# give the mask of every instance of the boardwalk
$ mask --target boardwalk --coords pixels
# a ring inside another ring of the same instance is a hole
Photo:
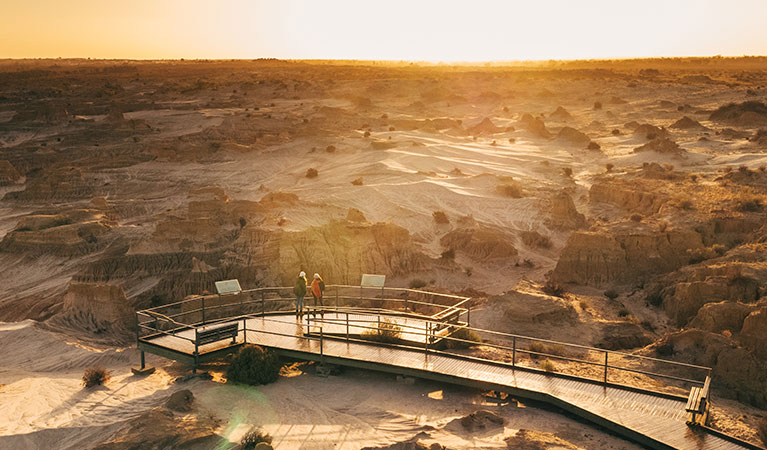
[[[315,324],[297,321],[293,315],[276,315],[265,317],[246,317],[233,321],[241,324],[236,339],[237,346],[246,342],[272,347],[285,356],[382,371],[468,386],[505,392],[516,396],[548,402],[616,432],[634,441],[652,448],[697,449],[723,449],[756,448],[734,442],[702,428],[690,428],[685,423],[685,398],[596,383],[498,364],[465,356],[428,352],[424,349],[377,345],[344,339],[347,329],[343,315],[326,314],[326,321],[320,335],[320,328]],[[174,333],[143,337],[139,341],[139,347],[147,351],[194,363],[194,329],[185,329]],[[198,347],[199,356],[215,355],[219,350],[231,346],[231,340]],[[360,334],[365,319],[364,315],[350,315],[349,334]],[[411,326],[418,323],[417,319],[392,318],[392,320],[408,321]],[[327,334],[337,334],[337,338],[328,338]],[[377,316],[369,314],[367,320]]]

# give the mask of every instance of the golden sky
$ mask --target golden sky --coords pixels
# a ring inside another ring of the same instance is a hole
[[[767,0],[527,0],[393,0],[387,1],[337,0],[0,0],[0,58],[54,57],[130,58],[134,59],[203,58],[380,59],[438,61],[472,61],[674,56],[745,55],[767,55]]]

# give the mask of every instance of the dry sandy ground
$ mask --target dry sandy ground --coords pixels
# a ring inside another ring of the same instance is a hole
[[[515,402],[500,407],[486,402],[478,391],[418,380],[413,383],[397,381],[390,375],[354,370],[323,378],[295,367],[273,384],[260,387],[249,387],[199,379],[182,382],[173,382],[185,369],[149,355],[148,363],[161,365],[155,373],[147,377],[135,377],[128,367],[138,359],[136,349],[97,349],[60,334],[45,330],[31,321],[0,324],[0,339],[4,344],[0,350],[0,405],[0,449],[85,449],[109,439],[123,423],[154,407],[162,405],[170,394],[180,389],[190,389],[196,396],[195,412],[199,415],[211,415],[222,421],[217,433],[222,437],[221,443],[238,442],[247,431],[258,426],[273,436],[275,449],[358,449],[364,446],[382,446],[410,439],[419,434],[422,443],[438,442],[450,448],[506,448],[504,438],[513,435],[522,428],[551,433],[582,448],[633,449],[634,445],[555,412]],[[505,427],[470,433],[452,421],[478,409],[489,409],[506,418]],[[103,366],[112,371],[114,377],[105,387],[84,390],[81,385],[82,367]]]

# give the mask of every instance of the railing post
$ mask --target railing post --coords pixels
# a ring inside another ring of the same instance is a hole
[[[339,299],[338,288],[337,286],[335,290],[336,306],[336,311],[338,311],[339,307]]]
[[[247,327],[246,323],[247,319],[245,318],[243,318],[243,343],[246,344],[247,344]]]
[[[467,308],[467,326],[471,327],[470,323],[470,319],[471,307],[470,304]]]
[[[346,338],[348,344],[349,338],[349,313],[350,312],[346,311]]]
[[[608,372],[608,354],[609,354],[606,350],[605,352],[604,372],[604,384],[607,384]]]
[[[425,322],[425,353],[428,354],[428,350],[429,338],[428,333],[429,335],[429,322]]]
[[[325,359],[324,358],[324,344],[323,346],[324,338],[324,334],[323,327],[320,327],[320,350],[321,360]]]
[[[265,294],[263,290],[261,292],[262,314],[262,316],[265,316]]]
[[[201,299],[201,303],[202,307],[201,306],[202,314],[202,324],[204,325],[206,321],[205,314],[205,298],[204,295]]]
[[[199,353],[198,349],[199,347],[197,338],[195,335],[195,344],[194,359],[193,374],[196,374],[197,366],[198,368],[199,358]]]
[[[145,354],[144,350],[141,350],[140,355],[140,366],[141,370],[144,370],[145,368]]]
[[[512,367],[515,367],[516,361],[516,336],[513,336],[513,343],[512,362]]]

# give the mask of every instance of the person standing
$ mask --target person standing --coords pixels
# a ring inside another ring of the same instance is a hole
[[[310,290],[314,299],[315,311],[315,318],[316,316],[316,311],[318,304],[321,309],[324,305],[323,300],[323,295],[325,287],[325,283],[319,274],[315,273],[312,281]],[[324,310],[320,309],[320,313],[324,316]]]
[[[295,308],[296,312],[296,317],[299,318],[303,315],[304,302],[304,298],[306,294],[307,288],[307,281],[305,272],[301,271],[295,283],[293,290],[294,294],[296,297],[296,304]]]

